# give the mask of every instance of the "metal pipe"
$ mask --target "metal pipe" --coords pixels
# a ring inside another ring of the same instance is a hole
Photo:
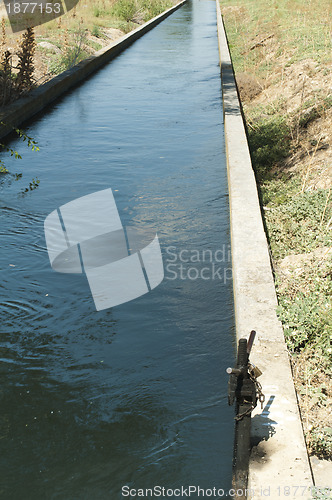
[[[242,374],[244,372],[241,369],[228,367],[226,370],[227,373],[230,374],[234,374],[238,376]]]
[[[247,354],[249,355],[255,339],[256,333],[256,331],[252,330],[249,337],[247,345]]]

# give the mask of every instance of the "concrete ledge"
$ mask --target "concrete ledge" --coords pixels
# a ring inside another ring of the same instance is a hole
[[[187,0],[182,0],[177,4],[121,38],[113,44],[103,48],[91,56],[72,68],[62,73],[43,85],[30,92],[28,96],[21,98],[4,108],[0,113],[0,121],[6,125],[0,124],[0,140],[12,132],[13,127],[16,128],[42,110],[53,101],[68,90],[81,82],[98,69],[113,59],[128,47],[135,41],[158,24],[165,19],[184,4]]]
[[[253,413],[252,424],[252,441],[254,445],[251,457],[249,471],[249,489],[248,498],[271,498],[306,499],[311,498],[310,489],[313,485],[288,355],[284,339],[282,327],[276,315],[277,300],[271,267],[268,246],[262,220],[256,183],[250,157],[232,65],[220,9],[219,0],[216,0],[220,64],[221,68],[226,150],[229,185],[234,300],[237,338],[248,337],[251,330],[256,330],[257,334],[251,357],[251,361],[262,369],[263,374],[259,379],[266,397],[264,411],[258,406]]]

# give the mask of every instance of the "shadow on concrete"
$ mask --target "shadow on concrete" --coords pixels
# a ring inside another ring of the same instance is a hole
[[[272,394],[262,410],[261,414],[254,416],[251,421],[251,427],[252,437],[251,441],[252,447],[256,446],[262,441],[266,441],[275,434],[275,427],[278,423],[273,420],[269,418],[270,408],[273,403],[275,396]]]

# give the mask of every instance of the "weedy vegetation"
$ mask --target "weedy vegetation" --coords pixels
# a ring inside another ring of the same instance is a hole
[[[17,65],[13,68],[12,59],[13,55],[6,47],[6,36],[4,19],[2,19],[1,28],[0,57],[0,80],[1,104],[4,105],[28,92],[36,85],[33,76],[34,70],[35,36],[33,28],[28,28],[22,35],[16,55],[17,59]],[[14,128],[13,132],[34,151],[38,151],[39,147],[34,139],[18,128]],[[12,179],[19,180],[23,174],[10,174],[7,168],[4,161],[0,158],[0,177],[1,181],[8,173]],[[5,151],[17,160],[22,158],[20,153],[3,143],[0,143],[0,150]],[[24,192],[28,192],[39,186],[39,179],[33,179],[25,189]],[[0,122],[0,125],[7,127],[5,123]]]
[[[22,141],[26,143],[27,147],[31,148],[32,151],[39,151],[38,143],[31,137],[26,134],[25,132],[17,128],[12,130]],[[22,178],[23,173],[10,173],[6,166],[4,161],[0,158],[0,182],[7,176],[9,175],[11,179],[18,180]],[[0,143],[0,150],[4,151],[8,153],[16,159],[22,159],[21,155],[18,151],[13,149],[4,143]],[[22,192],[25,193],[33,190],[37,188],[40,182],[38,178],[34,178],[29,184]],[[7,125],[0,121],[0,125],[5,126]]]
[[[22,34],[19,46],[15,53],[11,53],[7,48],[7,40],[5,28],[5,22],[2,18],[1,27],[0,56],[0,104],[3,106],[9,102],[19,97],[33,88],[35,84],[33,76],[34,72],[34,56],[36,46],[34,28],[29,28]],[[17,63],[14,67],[13,63],[13,56],[15,55]]]

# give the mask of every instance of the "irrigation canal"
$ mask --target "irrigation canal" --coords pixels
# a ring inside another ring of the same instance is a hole
[[[23,160],[4,158],[11,171],[24,173],[19,181],[3,179],[0,187],[1,243],[1,413],[0,420],[1,474],[0,498],[8,499],[122,499],[121,487],[148,488],[159,485],[171,488],[190,486],[230,488],[233,439],[233,410],[227,407],[227,367],[233,359],[234,341],[232,285],[229,276],[229,213],[222,116],[221,90],[214,0],[192,0],[186,4],[88,80],[56,102],[46,113],[29,123],[28,132],[40,144],[40,152],[30,152],[22,143],[13,141],[10,146],[22,152]],[[123,225],[156,230],[159,236],[166,276],[156,289],[130,302],[97,313],[85,276],[56,273],[50,267],[44,235],[44,220],[49,213],[72,200],[108,187],[112,188]],[[21,191],[33,177],[41,180],[39,188],[22,196]]]

